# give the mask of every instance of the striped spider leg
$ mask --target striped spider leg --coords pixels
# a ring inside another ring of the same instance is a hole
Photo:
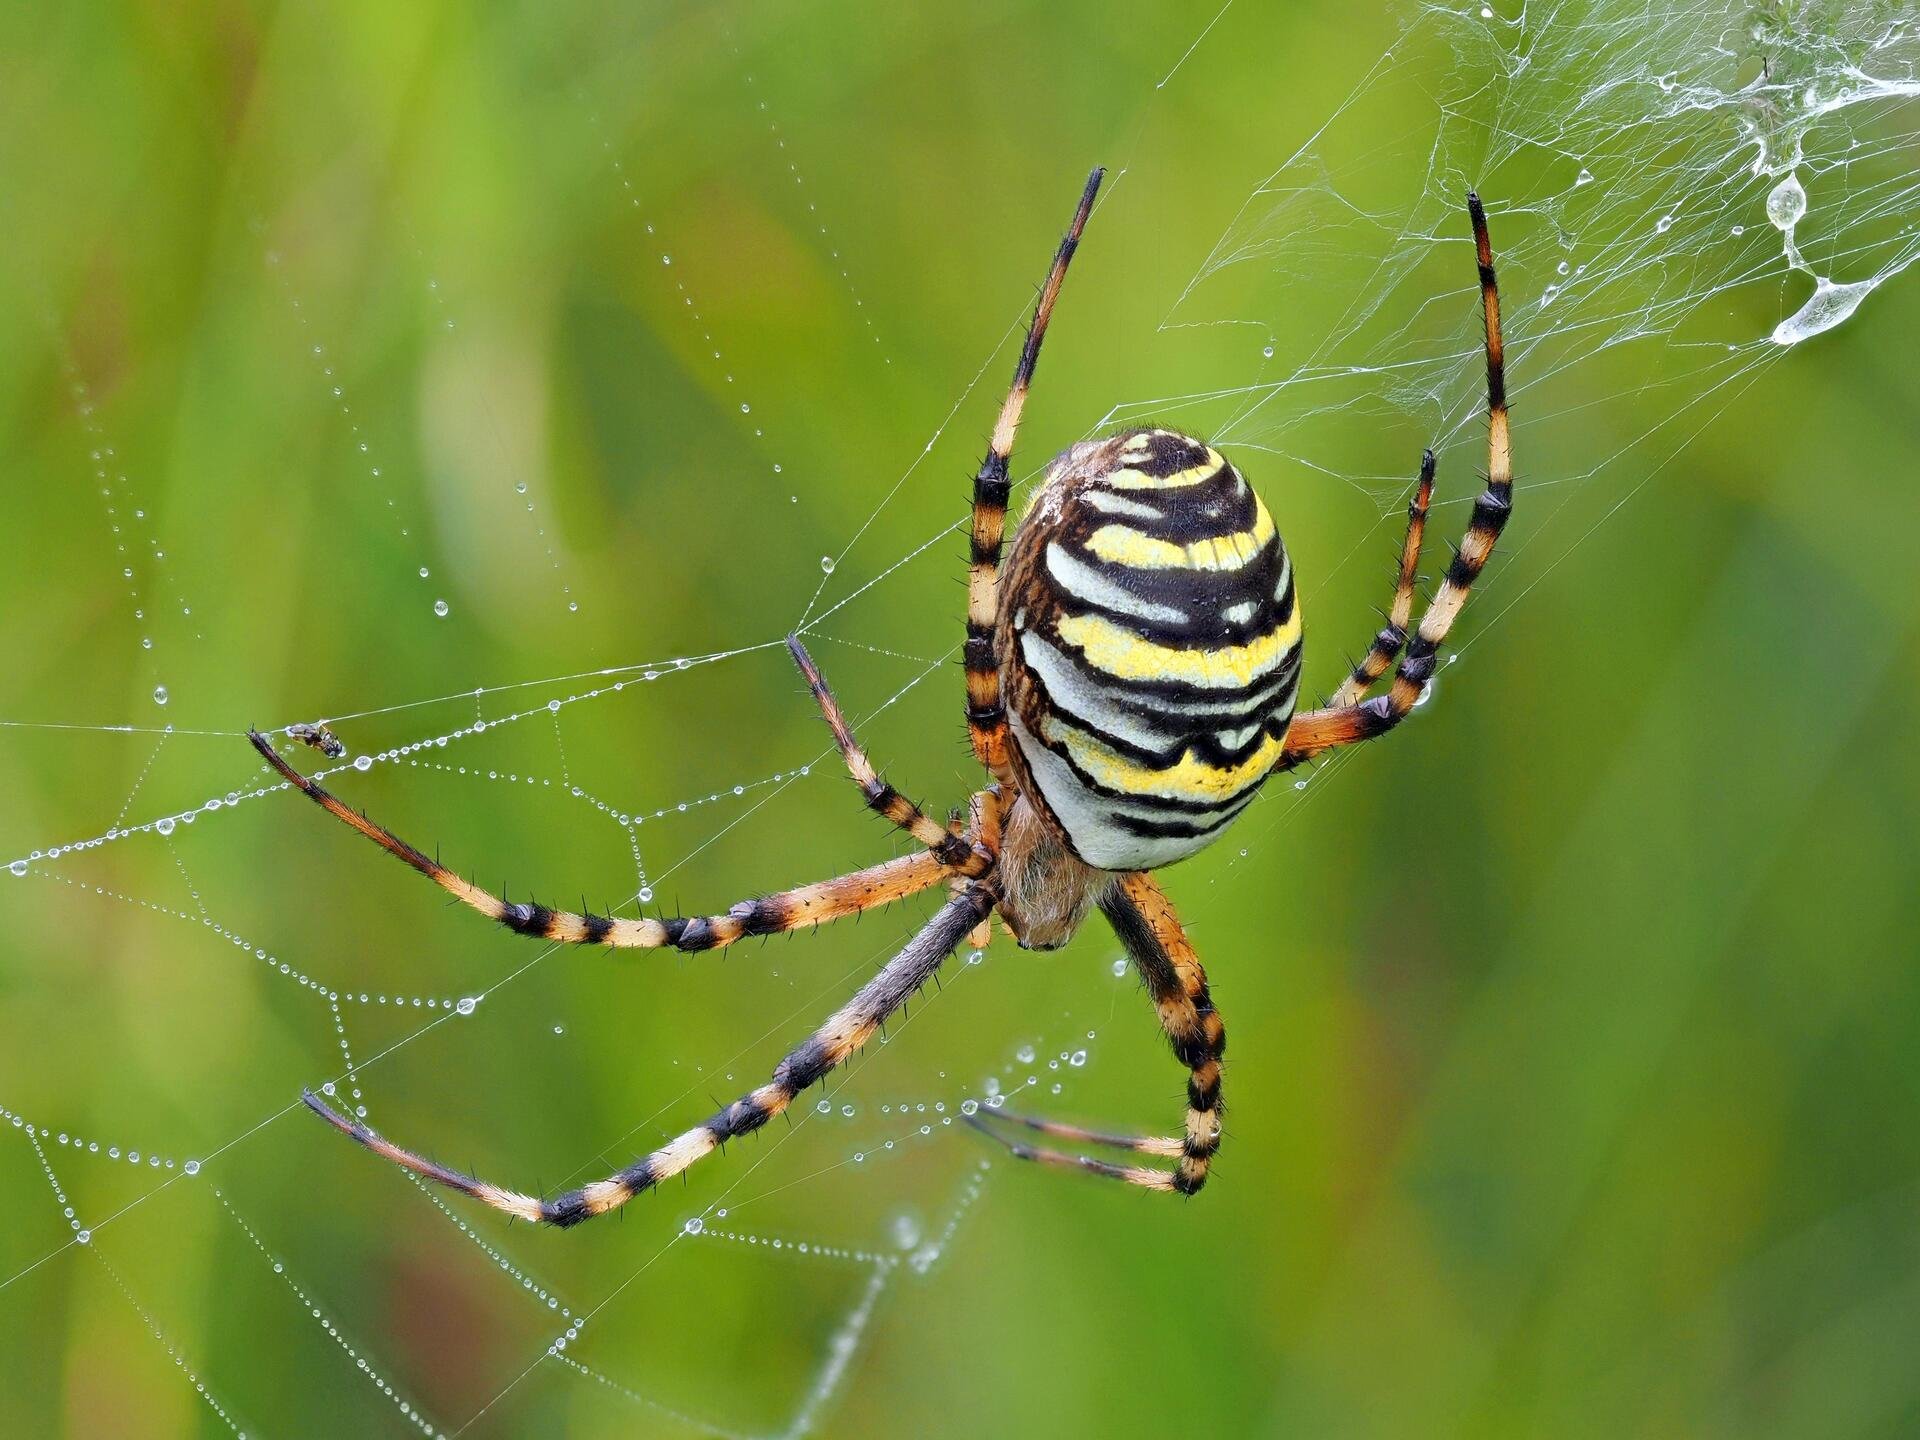
[[[806,680],[850,772],[870,809],[913,837],[959,876],[978,877],[991,864],[995,848],[972,841],[968,835],[939,825],[881,777],[853,735],[848,722],[807,650],[796,636],[788,636],[788,649]]]
[[[1120,877],[1099,906],[1126,949],[1147,988],[1176,1058],[1189,1069],[1187,1108],[1183,1133],[1171,1136],[1128,1136],[1020,1115],[980,1111],[966,1118],[1019,1158],[1069,1168],[1153,1190],[1193,1194],[1204,1185],[1221,1137],[1221,1071],[1226,1042],[1224,1025],[1211,1000],[1204,969],[1182,929],[1172,903],[1149,873],[1136,872]],[[1084,1155],[1009,1140],[986,1123],[989,1115],[995,1120],[1074,1143],[1099,1145],[1179,1162],[1174,1169],[1113,1163]]]
[[[1021,1116],[975,1113],[971,1121],[1019,1157],[1149,1189],[1191,1194],[1203,1185],[1220,1139],[1220,1067],[1225,1045],[1224,1027],[1211,1003],[1204,971],[1182,931],[1171,904],[1150,875],[1138,870],[1120,877],[1098,902],[1146,984],[1176,1055],[1190,1070],[1187,1121],[1182,1135],[1137,1137]],[[1329,748],[1386,733],[1410,710],[1433,671],[1434,657],[1489,556],[1511,508],[1511,466],[1497,287],[1484,212],[1477,196],[1468,196],[1485,315],[1489,419],[1489,479],[1446,580],[1410,641],[1406,634],[1435,468],[1431,450],[1423,457],[1387,624],[1326,709],[1292,716],[1273,769],[1285,770]],[[995,1129],[996,1122],[1082,1145],[1105,1146],[1179,1163],[1173,1170],[1145,1164],[1126,1165],[1009,1138]],[[1367,702],[1366,693],[1391,665],[1404,643],[1406,650],[1389,693]]]
[[[1412,709],[1435,671],[1436,655],[1490,555],[1513,507],[1510,441],[1498,289],[1484,209],[1477,194],[1468,195],[1483,304],[1488,403],[1489,451],[1486,487],[1474,503],[1469,526],[1442,583],[1406,646],[1389,691],[1368,701],[1360,698],[1385,666],[1369,675],[1376,656],[1371,652],[1328,707],[1295,715],[1276,770],[1288,770],[1334,748],[1381,736],[1398,725]],[[1390,635],[1392,626],[1376,643],[1376,650]],[[1409,547],[1417,546],[1410,527]]]
[[[974,756],[1004,790],[1011,792],[1015,783],[1008,755],[1009,730],[1001,693],[1001,659],[996,650],[995,631],[1000,609],[999,568],[1011,484],[1009,466],[1018,428],[1052,312],[1105,173],[1101,167],[1091,171],[1068,231],[1059,243],[987,451],[974,482],[964,660],[967,691],[966,715]]]
[[[715,1115],[609,1177],[549,1199],[501,1188],[397,1146],[365,1125],[336,1112],[310,1091],[303,1092],[304,1103],[336,1128],[385,1159],[517,1218],[566,1228],[615,1209],[717,1150],[727,1140],[751,1133],[787,1110],[794,1098],[858,1051],[883,1023],[932,977],[964,936],[990,912],[995,898],[989,882],[973,881],[964,892],[949,899],[920,932],[844,1006],[777,1064],[770,1080],[718,1111]]]
[[[736,904],[722,915],[628,919],[554,909],[534,903],[511,903],[458,874],[350,807],[313,780],[296,771],[261,732],[248,732],[254,747],[285,780],[330,813],[479,913],[519,933],[555,942],[644,949],[673,948],[692,953],[723,947],[748,937],[778,934],[851,916],[911,896],[952,878],[980,876],[992,864],[992,852],[938,825],[878,777],[803,645],[790,639],[790,650],[815,694],[849,768],[873,809],[929,848],[837,877]]]
[[[511,903],[460,878],[295,771],[260,734],[250,736],[261,754],[294,788],[472,908],[515,931],[559,942],[698,951],[834,919],[943,885],[951,892],[937,913],[864,988],[776,1067],[771,1080],[615,1175],[549,1200],[496,1187],[400,1148],[307,1092],[304,1102],[351,1138],[413,1172],[518,1217],[565,1227],[611,1210],[765,1122],[860,1048],[965,938],[984,946],[995,914],[1025,949],[1064,946],[1098,907],[1140,973],[1175,1056],[1188,1070],[1186,1115],[1180,1134],[1136,1136],[993,1111],[968,1117],[1015,1156],[1162,1192],[1193,1194],[1205,1184],[1221,1139],[1223,1029],[1202,967],[1167,896],[1150,872],[1198,853],[1243,812],[1272,773],[1393,728],[1412,708],[1512,509],[1512,487],[1498,294],[1483,207],[1469,195],[1485,320],[1489,429],[1488,482],[1444,581],[1408,636],[1436,462],[1428,452],[1421,468],[1386,624],[1325,708],[1296,715],[1303,635],[1293,568],[1270,513],[1240,471],[1207,443],[1165,427],[1142,427],[1071,445],[1051,463],[1001,570],[1012,449],[1047,326],[1103,177],[1094,170],[1052,262],[973,492],[965,656],[969,741],[993,782],[972,796],[965,822],[938,823],[884,780],[865,752],[804,645],[790,636],[789,648],[868,807],[919,843],[915,854],[703,917],[627,920]],[[1132,1153],[1134,1163],[1117,1163],[1023,1139],[1018,1133]],[[1366,698],[1392,668],[1388,692]]]
[[[1405,642],[1414,600],[1418,564],[1437,465],[1435,453],[1429,448],[1423,455],[1415,496],[1408,508],[1408,524],[1402,548],[1395,591],[1387,615],[1387,624],[1378,632],[1364,657],[1327,703],[1329,708],[1351,707],[1364,697],[1392,664]]]
[[[747,935],[776,933],[849,915],[951,881],[956,891],[907,946],[809,1039],[782,1060],[769,1081],[715,1114],[712,1118],[604,1180],[547,1200],[490,1184],[404,1149],[305,1089],[302,1102],[334,1127],[392,1163],[516,1217],[566,1227],[607,1212],[692,1165],[731,1138],[751,1133],[788,1108],[794,1097],[847,1059],[935,973],[960,940],[987,921],[997,897],[990,880],[978,879],[991,867],[998,840],[998,809],[988,791],[975,797],[971,813],[981,843],[939,826],[878,776],[803,644],[790,637],[789,646],[869,807],[928,847],[914,854],[829,881],[738,905],[722,916],[668,920],[623,920],[509,904],[452,873],[296,772],[257,731],[249,735],[257,749],[289,782],[337,817],[474,908],[517,931],[553,940],[625,947],[700,950],[727,945]]]

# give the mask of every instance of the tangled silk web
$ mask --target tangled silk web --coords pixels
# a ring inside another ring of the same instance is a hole
[[[1364,496],[1385,528],[1410,487],[1416,454],[1353,448],[1356,417],[1385,445],[1431,440],[1447,459],[1469,456],[1482,402],[1473,314],[1464,304],[1462,196],[1472,183],[1491,200],[1524,423],[1528,546],[1551,544],[1478,607],[1477,636],[1668,462],[1764,364],[1849,318],[1919,257],[1920,17],[1892,3],[1532,3],[1419,8],[1342,104],[1259,179],[1147,344],[1175,345],[1186,328],[1229,326],[1247,335],[1245,368],[1226,385],[1117,403],[1090,431],[1146,417],[1189,425],[1241,451],[1262,451]],[[957,1115],[1021,1089],[1061,1096],[1087,1072],[1113,997],[1059,999],[1040,1033],[998,1037],[997,1061],[903,1098],[854,1070],[787,1132],[744,1160],[717,1199],[621,1231],[618,1250],[556,1278],[539,1267],[557,1263],[422,1193],[378,1223],[435,1230],[485,1271],[483,1304],[514,1308],[527,1350],[452,1414],[431,1413],[395,1376],[396,1329],[338,1312],[320,1261],[289,1258],[290,1229],[241,1198],[249,1171],[304,1152],[270,1147],[290,1127],[288,1095],[261,1093],[229,1135],[190,1154],[157,1109],[147,1130],[108,1137],[79,1132],[58,1114],[0,1109],[16,1136],[8,1161],[44,1177],[46,1225],[19,1224],[0,1264],[0,1296],[84,1246],[150,1341],[228,1428],[273,1427],[272,1393],[210,1368],[173,1337],[187,1297],[113,1239],[168,1202],[210,1209],[285,1305],[263,1322],[307,1329],[349,1377],[426,1434],[464,1429],[542,1368],[650,1414],[719,1433],[805,1434],[854,1371],[871,1319],[893,1289],[930,1274],[993,1172],[974,1148],[951,1145],[925,1212],[883,1198],[865,1220],[804,1199],[855,1172],[860,1192],[901,1193],[899,1155],[936,1156]],[[281,787],[244,788],[148,811],[186,731],[76,717],[58,726],[9,719],[0,737],[114,736],[150,751],[140,783],[103,830],[0,837],[11,859],[10,931],[32,916],[117,906],[132,928],[196,926],[241,950],[283,985],[310,1080],[367,1115],[433,1078],[432,1057],[462,1043],[465,1067],[525,1037],[521,1000],[549,957],[542,952],[474,994],[428,980],[402,992],[353,984],[239,933],[194,872],[288,807]],[[454,778],[555,793],[598,814],[632,857],[631,913],[677,870],[702,897],[696,858],[814,768],[807,759],[648,806],[624,806],[577,738],[579,713],[622,695],[640,705],[776,643],[776,633],[725,651],[415,700],[389,691],[335,720],[363,752],[322,766],[438,783]],[[596,1331],[621,1332],[637,1282],[694,1288],[720,1251],[769,1270],[757,1287],[785,1295],[790,1264],[837,1267],[849,1277],[800,1336],[759,1417],[664,1389],[624,1342],[591,1347]],[[68,366],[136,609],[191,609],[140,522],[139,457],[116,455],[77,366]],[[759,1057],[705,1068],[691,1050],[630,1083],[663,1103],[565,1180],[582,1178],[677,1129],[708,1094],[736,1094]],[[885,496],[791,617],[834,640],[901,568],[944,537],[865,560]],[[130,894],[102,881],[95,853],[108,846],[157,847],[186,890]],[[810,1020],[849,977],[787,977],[764,1024],[782,1034]],[[849,663],[905,663],[884,710],[945,668],[945,656],[899,656],[853,636]],[[1232,34],[1232,4],[1201,28],[1162,90],[1195,82],[1194,54]],[[1596,454],[1555,439],[1601,409],[1617,442]],[[1568,524],[1563,507],[1588,488],[1601,497],[1598,516]],[[868,933],[856,974],[896,936]],[[1289,805],[1269,803],[1251,830],[1284,822]],[[1116,198],[1154,179],[1122,168]],[[614,160],[608,202],[634,185]]]

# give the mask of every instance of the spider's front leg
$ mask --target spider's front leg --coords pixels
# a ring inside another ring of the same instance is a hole
[[[1408,522],[1400,557],[1396,586],[1384,627],[1378,632],[1364,657],[1327,703],[1329,709],[1339,709],[1356,705],[1386,672],[1405,643],[1414,599],[1418,565],[1437,464],[1434,451],[1428,448],[1423,455],[1415,497],[1408,507]]]
[[[1097,167],[1089,176],[1067,232],[1057,248],[986,453],[974,480],[964,657],[967,697],[966,716],[974,756],[1004,789],[1012,789],[1014,779],[1008,755],[1009,728],[1001,692],[1000,668],[993,637],[999,607],[999,568],[1011,485],[1010,464],[1018,429],[1052,313],[1105,173]]]
[[[1468,195],[1483,303],[1487,380],[1489,449],[1486,487],[1475,502],[1468,528],[1443,581],[1407,645],[1388,693],[1362,702],[1353,686],[1363,678],[1370,685],[1371,654],[1329,707],[1295,715],[1277,770],[1293,768],[1328,750],[1383,735],[1399,724],[1412,709],[1435,671],[1437,653],[1464,605],[1472,587],[1490,557],[1512,510],[1512,468],[1498,289],[1484,210],[1477,195]]]
[[[1121,878],[1099,904],[1145,982],[1174,1053],[1189,1070],[1187,1109],[1183,1133],[1172,1136],[1130,1136],[1092,1130],[1068,1124],[994,1112],[990,1118],[1057,1138],[1179,1161],[1174,1169],[1116,1164],[1086,1156],[1006,1139],[986,1124],[989,1112],[979,1112],[967,1118],[1019,1158],[1074,1169],[1154,1190],[1191,1194],[1203,1187],[1221,1138],[1221,1073],[1225,1042],[1224,1025],[1212,1003],[1204,970],[1183,931],[1170,900],[1148,873],[1136,871]]]

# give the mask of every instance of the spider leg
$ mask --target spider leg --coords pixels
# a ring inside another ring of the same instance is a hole
[[[1414,599],[1416,573],[1435,475],[1436,457],[1430,448],[1423,455],[1415,497],[1408,507],[1408,523],[1400,560],[1397,582],[1386,624],[1374,638],[1366,655],[1329,701],[1329,708],[1345,708],[1357,703],[1388,669],[1405,643]]]
[[[1002,821],[1006,795],[997,785],[974,793],[969,800],[967,833],[991,855],[998,856],[1001,849]],[[989,915],[981,920],[967,938],[968,948],[984,950],[991,942],[993,916]],[[949,883],[956,895],[965,888],[966,881],[957,877]]]
[[[966,1122],[1002,1146],[1015,1158],[1117,1180],[1143,1188],[1161,1191],[1173,1190],[1173,1176],[1169,1171],[1147,1166],[1127,1166],[1076,1153],[1023,1143],[1003,1136],[986,1123],[982,1112],[963,1117]],[[1024,1117],[1004,1116],[1035,1128],[1041,1128],[1040,1124]]]
[[[998,603],[998,571],[1010,488],[1009,464],[1019,424],[1051,314],[1105,172],[1097,167],[1089,176],[1068,231],[1056,252],[987,451],[974,482],[965,654],[967,719],[974,755],[1002,786],[1011,789],[1013,780],[1008,758],[1008,731],[993,635]]]
[[[1225,1047],[1224,1026],[1210,999],[1205,973],[1181,927],[1170,900],[1148,873],[1134,872],[1122,877],[1099,904],[1145,982],[1176,1057],[1189,1068],[1188,1104],[1183,1133],[1172,1136],[1128,1136],[996,1111],[994,1118],[1051,1136],[1179,1161],[1175,1169],[1120,1165],[1091,1157],[1017,1142],[995,1132],[979,1112],[967,1118],[1018,1158],[1075,1169],[1149,1189],[1191,1194],[1203,1187],[1220,1142],[1221,1062]]]
[[[992,891],[978,884],[948,901],[924,928],[865,986],[809,1038],[779,1062],[770,1081],[727,1106],[709,1119],[605,1179],[548,1199],[497,1187],[392,1144],[368,1127],[333,1110],[310,1091],[302,1093],[304,1102],[335,1128],[397,1165],[521,1219],[567,1227],[613,1210],[712,1153],[726,1140],[748,1134],[787,1110],[794,1097],[848,1058],[939,969],[945,958],[993,903]]]
[[[1475,502],[1469,526],[1444,579],[1405,650],[1388,693],[1360,703],[1308,711],[1294,716],[1277,770],[1291,769],[1331,748],[1374,738],[1394,728],[1412,709],[1434,672],[1436,655],[1486,563],[1512,510],[1512,471],[1498,289],[1484,210],[1478,196],[1470,193],[1468,200],[1475,241],[1484,315],[1489,427],[1487,486]]]
[[[1038,1133],[1080,1144],[1090,1144],[1168,1158],[1180,1158],[1184,1144],[1179,1136],[1143,1136],[1098,1130],[1066,1122],[1053,1121],[1033,1116],[995,1110],[966,1116],[967,1121],[991,1134],[995,1133],[986,1121],[996,1119]]]
[[[973,877],[983,873],[992,861],[992,853],[975,847],[966,837],[939,824],[883,779],[853,735],[852,730],[814,661],[797,636],[788,636],[788,649],[808,684],[851,775],[862,791],[868,807],[921,843],[956,874]]]
[[[471,882],[356,811],[290,765],[261,733],[249,732],[256,750],[293,786],[342,821],[482,915],[518,933],[556,942],[645,949],[672,948],[691,953],[722,947],[751,936],[776,934],[853,915],[929,889],[956,873],[936,853],[920,852],[824,881],[737,904],[723,914],[710,916],[628,919],[565,911],[528,903],[511,903]]]

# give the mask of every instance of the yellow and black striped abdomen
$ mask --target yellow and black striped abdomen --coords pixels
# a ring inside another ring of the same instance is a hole
[[[1084,862],[1107,870],[1147,869],[1184,858],[1210,842],[1249,804],[1280,755],[1296,699],[1301,653],[1301,620],[1289,561],[1267,509],[1236,469],[1205,443],[1166,430],[1144,430],[1076,446],[1056,460],[1015,538],[1000,596],[996,638],[1020,784]]]

